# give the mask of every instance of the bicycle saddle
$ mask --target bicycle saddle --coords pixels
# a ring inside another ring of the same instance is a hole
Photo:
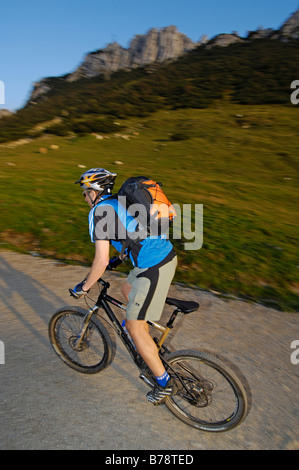
[[[199,308],[199,304],[197,302],[191,301],[185,301],[171,298],[167,297],[166,299],[166,303],[170,305],[174,306],[181,310],[184,314],[190,313],[198,309]]]

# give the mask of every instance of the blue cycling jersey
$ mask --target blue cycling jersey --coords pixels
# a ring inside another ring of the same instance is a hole
[[[109,240],[114,247],[120,252],[122,251],[123,243],[126,242],[126,252],[129,256],[134,266],[141,268],[149,268],[163,261],[173,249],[172,243],[166,237],[166,235],[145,237],[140,236],[137,221],[114,196],[104,196],[96,206],[89,212],[89,230],[92,243],[98,240]]]

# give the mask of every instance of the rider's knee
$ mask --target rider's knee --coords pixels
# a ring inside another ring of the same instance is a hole
[[[123,286],[122,284],[121,290],[122,294],[127,301],[127,302],[129,301],[128,297],[132,287],[128,282],[124,282]]]
[[[146,322],[142,320],[126,320],[126,327],[133,339],[134,336],[144,332],[144,331],[148,332],[148,327],[147,322]]]

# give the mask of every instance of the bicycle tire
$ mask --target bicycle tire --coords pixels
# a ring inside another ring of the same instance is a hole
[[[195,350],[181,350],[170,353],[165,359],[170,366],[170,374],[173,374],[177,383],[179,388],[176,394],[166,398],[165,404],[170,411],[178,418],[193,427],[204,431],[213,432],[220,432],[227,431],[237,426],[245,419],[247,411],[247,397],[246,392],[240,380],[232,370],[219,359],[207,353]],[[186,390],[178,379],[178,375],[186,387]],[[194,397],[193,404],[191,397],[192,393]],[[187,391],[188,389],[191,393],[190,397]]]
[[[94,314],[90,320],[88,334],[80,351],[73,347],[74,341],[77,337],[82,326],[84,318],[88,312],[78,307],[69,306],[59,309],[52,317],[49,323],[48,331],[50,342],[55,352],[63,362],[76,371],[87,374],[91,374],[98,373],[109,365],[113,357],[113,343],[109,334],[106,329]]]

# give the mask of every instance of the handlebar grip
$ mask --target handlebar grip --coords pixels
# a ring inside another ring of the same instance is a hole
[[[69,289],[70,295],[76,299],[80,298],[79,297],[70,287]]]

